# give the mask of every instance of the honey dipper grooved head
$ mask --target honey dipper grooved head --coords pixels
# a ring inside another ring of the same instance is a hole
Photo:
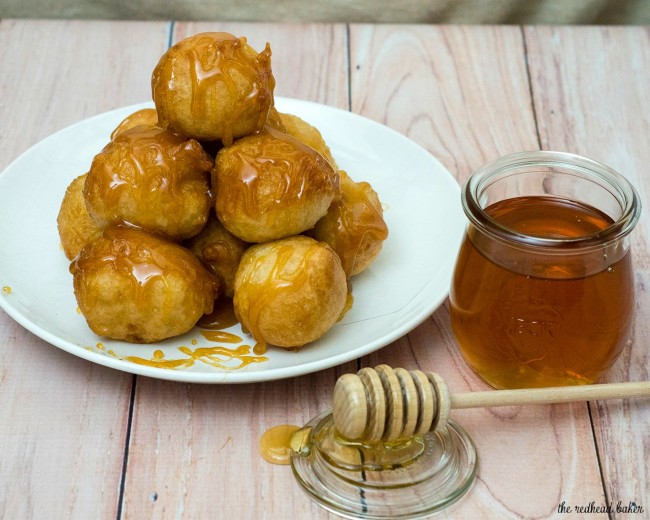
[[[339,433],[345,437],[351,439],[357,439],[362,436],[366,428],[368,417],[368,406],[365,387],[358,376],[354,374],[345,374],[337,380],[334,390],[333,397],[333,418]]]
[[[394,369],[386,365],[380,365],[375,368],[364,368],[356,374],[344,374],[336,383],[333,399],[333,417],[336,428],[341,435],[351,440],[359,440],[367,442],[389,442],[408,438],[446,427],[450,409],[450,395],[446,384],[440,376],[434,373],[427,373],[417,370],[409,372],[401,368]]]

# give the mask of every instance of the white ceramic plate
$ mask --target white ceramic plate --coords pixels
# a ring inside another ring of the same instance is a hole
[[[63,194],[73,178],[86,172],[95,154],[108,142],[110,132],[127,115],[150,104],[129,106],[84,120],[48,137],[20,156],[0,176],[0,306],[15,320],[42,339],[76,356],[116,369],[157,378],[198,383],[236,383],[262,381],[302,375],[334,366],[377,350],[404,335],[426,319],[445,299],[465,222],[460,203],[459,186],[446,169],[426,151],[396,131],[352,113],[310,102],[281,98],[275,99],[279,111],[296,114],[320,129],[340,167],[355,180],[370,181],[382,200],[390,234],[376,263],[353,280],[354,306],[323,338],[295,352],[270,347],[263,359],[243,353],[252,342],[237,325],[228,331],[243,338],[238,355],[231,357],[238,345],[220,343],[225,349],[218,353],[214,348],[218,343],[207,341],[197,328],[186,335],[153,345],[135,345],[103,339],[93,334],[77,310],[67,261],[60,246],[56,220]],[[158,367],[139,363],[137,359],[160,361]],[[177,360],[181,367],[173,369],[164,367],[166,362]]]

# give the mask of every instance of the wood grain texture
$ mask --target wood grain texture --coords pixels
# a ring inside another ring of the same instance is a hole
[[[122,106],[151,99],[150,72],[166,47],[168,23],[137,23],[28,21],[2,20],[0,24],[0,49],[11,49],[0,56],[3,74],[0,78],[0,109],[4,120],[0,143],[0,170],[5,168],[10,160],[39,140],[64,127],[88,117]]]
[[[521,33],[517,27],[498,28],[493,27],[367,26],[351,26],[351,68],[352,110],[378,121],[404,134],[431,152],[462,182],[473,170],[488,161],[511,152],[538,148],[528,86]]]
[[[267,429],[282,424],[302,425],[331,405],[331,396],[336,379],[344,372],[357,370],[353,363],[300,378],[246,385],[186,385],[138,378],[133,423],[125,484],[123,514],[125,518],[324,518],[335,518],[310,500],[297,484],[288,466],[274,466],[263,460],[258,451],[259,438]],[[252,46],[261,49],[268,40],[273,48],[273,68],[277,83],[276,93],[347,108],[347,36],[344,26],[283,26],[244,24],[179,24],[175,27],[173,41],[203,31],[226,31],[247,37]]]
[[[0,311],[0,447],[0,518],[116,518],[131,395],[132,376],[84,361],[55,348],[28,332]],[[138,79],[140,69],[147,68],[166,40],[166,24],[116,24],[112,23],[4,21],[0,21],[0,93],[0,118],[3,122],[0,138],[0,169],[38,140],[66,125],[112,108],[142,100],[146,81]],[[25,268],[37,273],[42,267],[35,258],[25,258]]]
[[[517,27],[441,27],[353,26],[351,30],[352,109],[382,122],[405,134],[432,152],[460,182],[465,180],[473,170],[485,162],[508,153],[539,148],[530,93],[523,35]],[[480,466],[477,482],[467,497],[446,515],[450,518],[543,518],[556,516],[558,504],[563,500],[576,504],[605,501],[586,404],[455,411],[451,413],[469,430],[478,447]],[[388,347],[362,360],[364,365],[371,366],[381,363],[438,372],[446,379],[452,392],[486,389],[484,385],[459,356],[450,328],[448,310],[446,304],[417,329]]]
[[[647,173],[650,160],[648,107],[650,103],[650,29],[646,27],[623,32],[620,28],[576,28],[572,31],[532,27],[526,29],[535,106],[542,144],[547,149],[570,151],[604,162],[624,175],[635,185],[644,204],[650,195],[650,182]],[[650,459],[648,436],[650,429],[650,403],[647,399],[636,401],[591,403],[591,407],[608,497],[616,505],[620,500],[625,507],[632,501],[650,510],[650,470],[646,462]],[[648,214],[646,209],[632,235],[631,243],[636,279],[636,319],[633,344],[624,353],[608,375],[607,381],[637,381],[650,380],[650,365],[648,324],[650,320],[650,264]],[[613,516],[627,518],[625,514]]]

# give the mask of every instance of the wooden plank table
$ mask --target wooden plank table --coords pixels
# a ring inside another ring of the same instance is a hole
[[[0,20],[0,171],[30,146],[58,129],[103,111],[150,99],[149,73],[169,44],[198,31],[223,30],[246,36],[256,49],[271,41],[277,95],[301,98],[351,110],[403,133],[430,151],[461,183],[481,164],[507,153],[540,148],[575,152],[605,162],[631,179],[645,202],[650,192],[650,88],[650,29],[646,27],[569,27],[354,25]],[[265,430],[280,423],[302,424],[330,405],[331,388],[340,374],[380,363],[438,371],[455,391],[478,390],[485,387],[459,356],[450,328],[446,302],[419,327],[380,351],[351,363],[303,377],[257,384],[229,385],[193,385],[150,379],[95,365],[46,344],[0,311],[0,519],[336,518],[311,502],[294,481],[289,467],[266,464],[257,453],[257,441]],[[480,468],[476,484],[463,500],[443,514],[441,518],[650,518],[650,402],[639,400],[459,411],[453,415],[467,428],[479,448]],[[650,235],[646,211],[633,235],[637,298],[635,341],[607,376],[609,381],[650,380]],[[596,514],[578,511],[591,505],[613,504],[614,512]],[[26,268],[39,269],[37,259],[25,258]],[[616,511],[636,503],[636,513]]]

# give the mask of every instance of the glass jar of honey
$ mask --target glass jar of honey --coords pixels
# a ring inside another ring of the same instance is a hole
[[[596,382],[614,362],[631,339],[634,304],[634,281],[628,236],[637,222],[641,208],[638,194],[627,180],[607,166],[586,158],[567,153],[539,151],[508,155],[484,166],[474,173],[462,188],[462,203],[469,222],[456,264],[450,295],[451,325],[464,358],[483,379],[496,388],[516,388],[588,384]]]

